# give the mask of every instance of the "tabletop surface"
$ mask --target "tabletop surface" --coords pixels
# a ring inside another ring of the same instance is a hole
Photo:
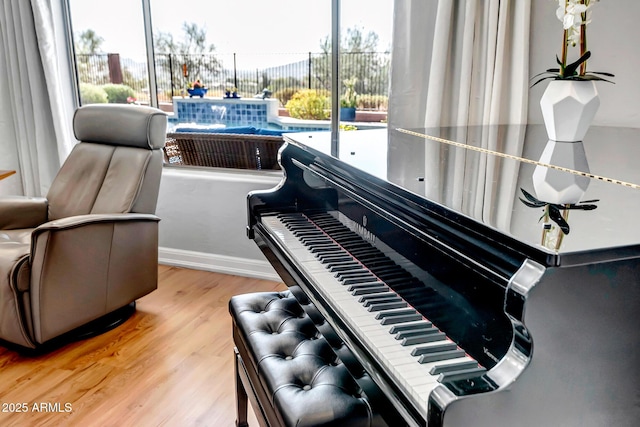
[[[532,176],[549,141],[543,125],[501,125],[449,128],[400,130],[396,129],[352,131],[340,132],[337,158],[369,174],[389,182],[414,195],[435,202],[539,249],[559,254],[634,246],[640,248],[640,222],[636,219],[640,208],[640,168],[636,165],[640,154],[640,128],[592,127],[582,143],[588,162],[588,171],[560,172],[569,176],[588,176],[588,186],[578,204],[596,205],[592,210],[570,209],[566,221],[570,228],[557,247],[543,241],[543,207],[527,207],[525,193],[536,197]],[[330,132],[325,132],[290,133],[286,137],[325,154],[330,154]]]

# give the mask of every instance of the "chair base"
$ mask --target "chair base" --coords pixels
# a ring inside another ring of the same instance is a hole
[[[87,339],[107,332],[117,327],[122,324],[134,314],[136,310],[136,303],[134,301],[129,304],[113,311],[100,318],[97,319],[69,332],[71,342]]]
[[[36,356],[44,354],[60,348],[68,344],[100,335],[113,329],[122,324],[134,314],[136,309],[136,303],[134,301],[129,304],[124,306],[88,323],[44,343],[39,345],[33,349],[15,345],[11,343],[0,341],[0,345],[17,352],[25,356]]]

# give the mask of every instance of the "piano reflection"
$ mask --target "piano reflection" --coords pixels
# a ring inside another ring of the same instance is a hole
[[[540,236],[555,224],[543,220],[545,201],[539,207],[520,202],[524,193],[536,196],[532,178],[547,140],[543,126],[491,126],[481,127],[341,132],[338,155],[330,155],[330,134],[325,132],[288,134],[279,155],[284,177],[274,190],[251,192],[248,197],[248,232],[288,286],[298,283],[375,381],[375,389],[365,391],[375,397],[389,426],[633,426],[640,420],[640,231],[637,216],[640,206],[640,173],[633,160],[640,157],[640,129],[592,128],[583,143],[591,171],[573,171],[589,181],[581,200],[598,200],[597,209],[571,210],[569,234],[548,246]]]

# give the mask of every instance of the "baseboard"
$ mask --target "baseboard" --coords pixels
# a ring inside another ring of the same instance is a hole
[[[233,275],[263,279],[267,280],[282,281],[271,265],[265,260],[259,260],[242,258],[176,249],[171,248],[159,247],[159,264],[209,271]]]

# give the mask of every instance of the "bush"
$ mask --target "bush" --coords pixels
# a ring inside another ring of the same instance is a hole
[[[285,108],[289,111],[289,115],[294,118],[316,120],[324,120],[329,118],[330,112],[328,111],[329,105],[329,98],[314,90],[307,90],[309,89],[296,92],[290,100],[286,104]]]
[[[80,94],[81,104],[83,105],[87,104],[106,103],[108,102],[108,97],[106,92],[100,87],[92,84],[86,83],[80,83]]]
[[[130,97],[135,98],[135,91],[130,87],[126,85],[120,84],[107,84],[102,86],[108,97],[108,102],[111,103],[121,103],[119,104],[128,103],[126,99]]]
[[[372,95],[358,95],[358,108],[365,110],[382,110],[386,111],[388,108],[388,97],[384,95]]]
[[[287,103],[293,96],[298,90],[298,88],[292,87],[287,87],[282,89],[275,92],[272,96],[272,97],[277,99],[280,101],[280,105],[284,107]]]

